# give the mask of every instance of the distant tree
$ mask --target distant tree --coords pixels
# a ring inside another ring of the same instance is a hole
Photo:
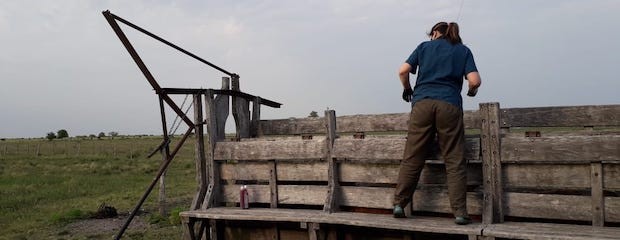
[[[101,132],[100,132],[97,137],[98,139],[102,139],[101,138],[106,136],[105,133]]]
[[[58,139],[67,138],[69,137],[68,132],[64,129],[60,129],[62,130],[58,130],[57,135],[57,137]]]
[[[113,138],[118,136],[120,134],[117,132],[112,131],[107,134]]]
[[[93,139],[97,137],[95,134],[90,134],[88,137],[92,140]]]
[[[318,115],[316,111],[311,111],[309,115],[309,117],[318,117]]]
[[[46,138],[50,141],[58,137],[56,135],[54,132],[48,132],[46,136]]]

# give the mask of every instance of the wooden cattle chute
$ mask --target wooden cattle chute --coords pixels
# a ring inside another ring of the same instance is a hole
[[[164,161],[158,173],[116,238],[120,238],[134,216],[186,139],[194,132],[196,139],[196,178],[197,190],[189,211],[181,213],[187,239],[330,239],[367,237],[378,231],[377,239],[425,239],[426,234],[467,235],[471,239],[517,238],[522,239],[617,239],[619,235],[620,210],[620,105],[499,109],[499,103],[481,103],[479,111],[465,111],[465,126],[468,130],[466,157],[468,161],[468,211],[477,218],[476,223],[464,226],[455,225],[451,222],[443,162],[437,158],[436,149],[429,157],[413,201],[407,212],[409,219],[393,219],[391,215],[393,189],[404,146],[409,113],[347,116],[336,117],[335,110],[326,111],[323,118],[260,120],[260,106],[280,107],[279,103],[241,92],[239,86],[239,76],[222,69],[107,11],[103,14],[159,97],[164,139],[160,147]],[[117,20],[226,74],[219,89],[184,89],[160,87],[118,25]],[[190,127],[171,152],[164,112],[164,102]],[[171,98],[170,94],[188,94],[193,96],[194,118],[187,117]],[[225,139],[224,125],[229,114],[230,98],[237,131],[235,139]],[[240,185],[248,185],[251,196],[251,210],[238,209]],[[546,131],[547,128],[565,128],[569,131]]]
[[[619,226],[620,220],[620,105],[499,109],[498,103],[483,103],[478,111],[466,111],[464,115],[467,133],[468,185],[468,211],[480,217],[482,223],[465,226],[454,225],[448,218],[428,217],[418,215],[449,216],[450,210],[447,195],[443,162],[430,155],[419,186],[414,196],[413,210],[416,215],[411,219],[393,219],[390,215],[369,213],[389,213],[399,163],[404,147],[408,113],[396,114],[362,115],[336,117],[334,111],[327,111],[324,118],[260,120],[258,138],[215,142],[212,158],[207,158],[213,168],[212,175],[218,189],[200,209],[181,213],[191,240],[203,235],[211,239],[246,239],[249,233],[255,239],[337,238],[353,234],[343,225],[396,231],[392,236],[410,239],[412,232],[423,232],[468,235],[473,239],[513,238],[522,239],[616,239],[620,234],[620,228],[603,225]],[[253,208],[249,210],[237,209],[240,185],[249,185]],[[282,223],[298,222],[306,230],[300,231]],[[272,228],[262,225],[247,227],[256,221],[272,223]],[[412,235],[424,239],[423,235]]]

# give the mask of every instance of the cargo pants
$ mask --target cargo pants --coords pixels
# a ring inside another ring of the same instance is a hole
[[[423,99],[414,104],[410,115],[407,138],[403,159],[401,162],[394,199],[394,205],[398,205],[404,208],[411,200],[418,183],[421,172],[425,164],[425,159],[428,155],[436,134],[440,149],[440,158],[445,162],[447,177],[448,194],[452,211],[455,217],[468,217],[466,205],[467,179],[466,171],[467,165],[464,157],[465,139],[464,134],[463,113],[460,108],[444,101],[429,99]]]

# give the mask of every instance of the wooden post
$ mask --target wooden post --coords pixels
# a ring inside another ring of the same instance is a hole
[[[40,143],[38,143],[37,146],[35,156],[40,156]],[[6,149],[5,150],[5,155],[6,153]],[[6,148],[6,144],[5,147]]]
[[[215,140],[219,141],[224,140],[225,136],[225,126],[229,113],[229,105],[230,99],[228,95],[218,94],[215,98],[216,123],[217,132],[216,136],[219,137]],[[222,77],[222,85],[221,90],[230,90],[230,77]]]
[[[592,213],[592,225],[594,226],[603,227],[605,222],[605,199],[603,189],[603,164],[600,162],[591,162],[591,191]]]
[[[166,209],[165,186],[165,178],[167,171],[166,169],[162,174],[159,179],[159,187],[158,206],[159,214],[162,216],[166,216]],[[168,136],[164,105],[162,96],[160,94],[159,96],[160,112],[161,116],[163,136],[164,140],[168,140],[169,136]],[[162,163],[167,162],[170,157],[170,151],[169,144],[166,144],[162,150]]]
[[[339,181],[338,166],[336,160],[332,157],[333,148],[336,137],[336,115],[334,110],[326,110],[325,113],[325,125],[327,129],[327,135],[326,146],[327,150],[326,153],[325,158],[328,162],[328,191],[326,200],[324,206],[324,211],[330,213],[338,211],[339,207]]]
[[[503,195],[501,173],[501,156],[500,151],[501,147],[499,127],[500,123],[499,114],[499,103],[483,103],[479,105],[482,124],[481,135],[481,141],[483,168],[483,187],[484,195],[483,199],[482,220],[484,224],[499,223],[503,222]]]
[[[214,159],[214,149],[218,138],[217,134],[216,119],[216,113],[213,90],[207,90],[205,97],[205,123],[207,130],[206,146],[209,148],[205,151],[206,155],[206,163],[208,184],[205,197],[201,209],[207,209],[218,205],[219,197],[219,183],[220,179],[219,174],[219,170]],[[211,226],[212,230],[217,229]]]
[[[195,122],[194,130],[196,139],[195,144],[195,156],[196,172],[197,190],[196,195],[193,200],[191,206],[191,210],[200,209],[200,207],[203,202],[207,187],[207,178],[206,159],[204,145],[203,117],[202,104],[202,94],[193,94],[194,118],[194,124]]]
[[[251,122],[250,127],[250,136],[253,137],[258,137],[263,134],[260,128],[260,111],[261,99],[260,97],[256,97],[253,101],[253,105]]]
[[[241,97],[237,97],[233,96],[232,101],[233,108],[232,110],[236,125],[237,135],[237,139],[246,138],[250,137],[250,126],[249,105],[248,100]],[[236,75],[232,77],[232,90],[237,91],[241,91],[239,83],[239,76]]]
[[[277,208],[278,206],[278,200],[277,179],[277,169],[276,162],[275,160],[271,160],[269,161],[270,173],[270,177],[269,181],[270,189],[270,207],[273,208]]]

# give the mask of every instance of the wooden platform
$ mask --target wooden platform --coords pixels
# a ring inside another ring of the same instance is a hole
[[[530,239],[553,240],[559,239],[568,240],[588,240],[599,239],[603,240],[620,239],[620,228],[600,227],[566,224],[540,223],[510,222],[506,222],[499,224],[492,224],[484,226],[482,234],[483,236],[487,236],[503,238]]]
[[[327,213],[321,210],[292,209],[276,208],[272,209],[264,208],[255,208],[247,210],[237,208],[225,207],[216,207],[205,210],[187,211],[180,214],[182,218],[186,219],[191,218],[225,220],[255,221],[290,222],[330,224],[365,227],[420,232],[428,232],[467,235],[480,235],[484,226],[479,223],[474,223],[467,225],[456,225],[451,218],[429,217],[417,216],[412,218],[398,219],[389,214],[377,214],[345,212]]]
[[[187,211],[180,214],[186,223],[189,218],[222,220],[245,221],[294,222],[343,225],[417,232],[439,233],[465,235],[481,238],[486,237],[526,239],[538,239],[553,240],[557,239],[576,240],[591,240],[595,239],[606,240],[620,239],[620,228],[598,227],[580,225],[543,223],[507,222],[498,224],[490,224],[474,223],[467,225],[455,225],[452,218],[416,216],[404,219],[397,219],[388,214],[376,214],[345,212],[327,213],[321,210],[255,208],[247,210],[229,207],[217,207],[205,210]]]

